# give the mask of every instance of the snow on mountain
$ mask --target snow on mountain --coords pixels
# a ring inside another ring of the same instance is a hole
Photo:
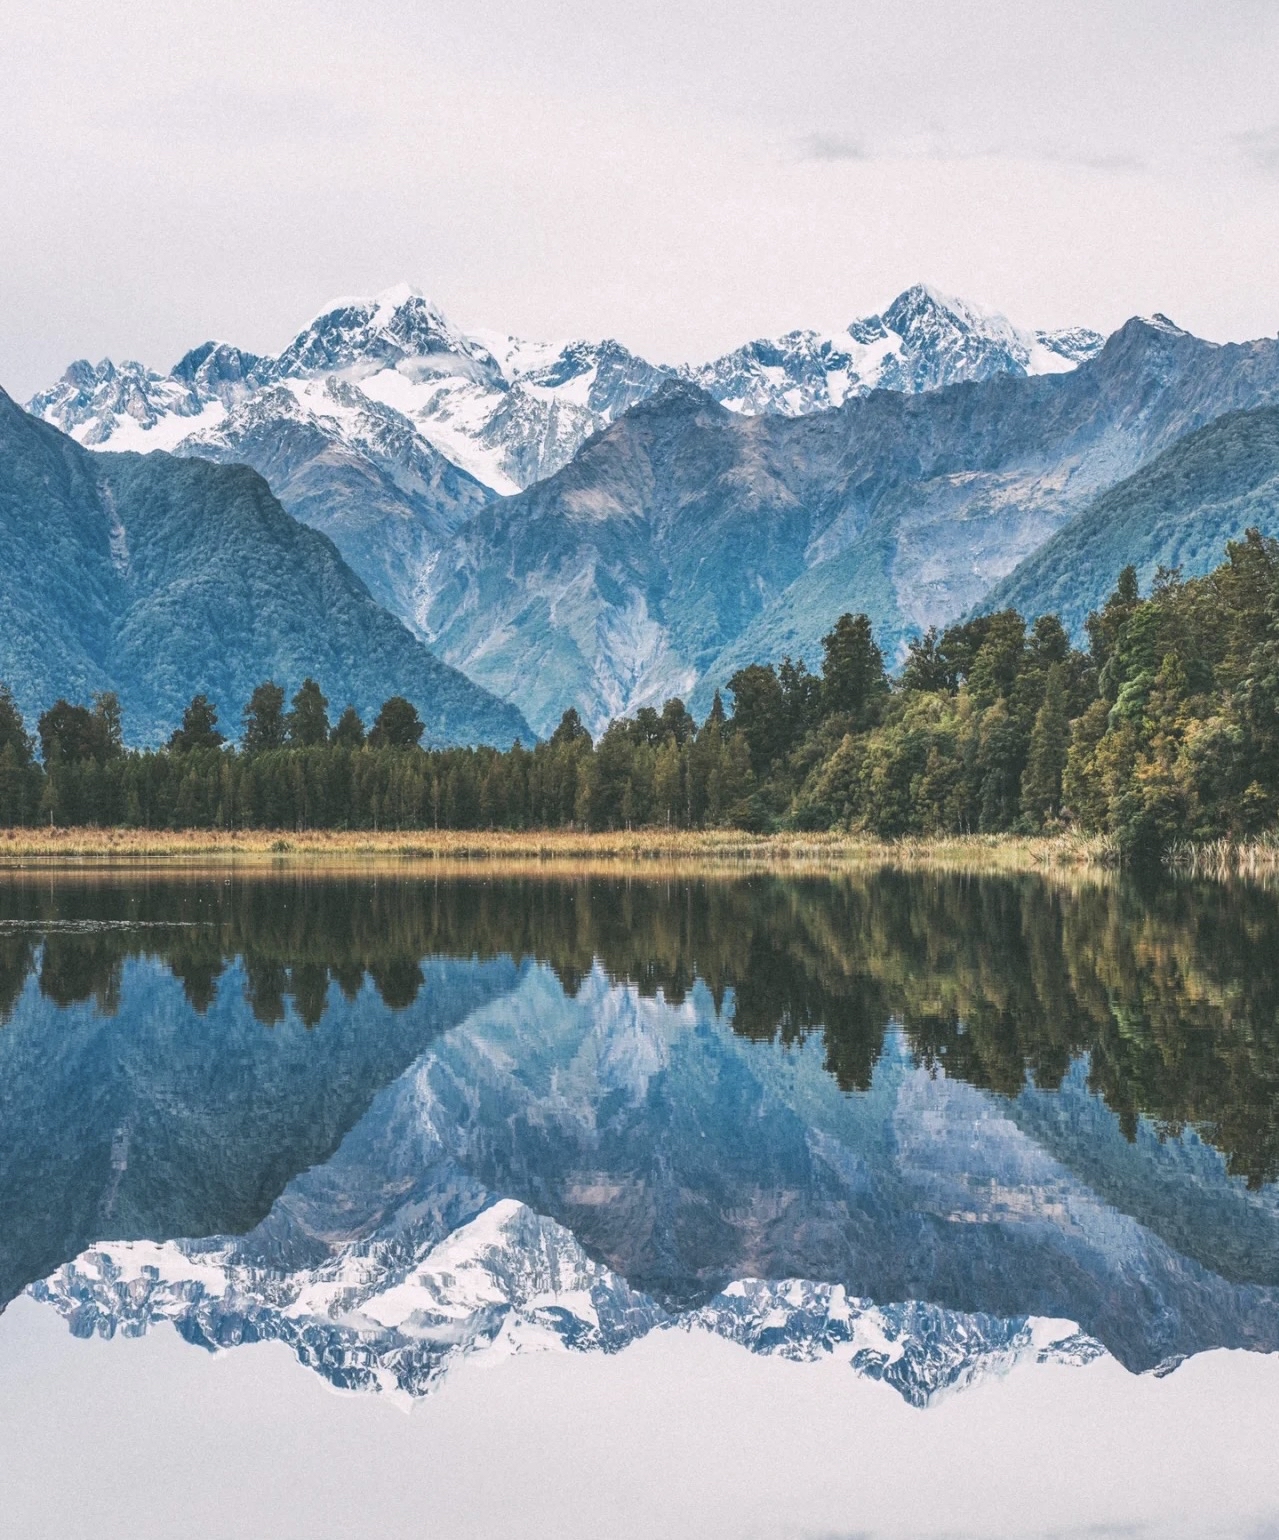
[[[210,423],[221,418],[225,409],[219,399],[203,399],[191,382],[157,374],[132,360],[117,366],[107,359],[95,366],[81,359],[70,366],[60,380],[29,402],[29,410],[65,431],[87,447],[120,450],[172,449],[191,432],[196,421]]]
[[[409,285],[400,285],[372,298],[334,301],[301,332],[271,364],[272,378],[304,378],[338,373],[358,380],[387,368],[401,370],[412,379],[443,378],[464,379],[499,388],[503,382],[500,367],[487,349],[452,326],[432,302]]]
[[[90,448],[153,451],[247,463],[262,474],[289,513],[328,534],[377,599],[431,645],[442,631],[433,597],[453,565],[443,557],[455,532],[496,497],[516,495],[565,468],[586,442],[665,386],[687,379],[737,414],[802,417],[880,388],[912,393],[1002,372],[1023,374],[1067,370],[1096,351],[1101,339],[1086,330],[1032,334],[920,285],[905,291],[882,314],[855,321],[837,338],[800,330],[775,341],[755,341],[711,364],[679,371],[649,363],[613,339],[546,344],[493,333],[466,334],[421,292],[403,284],[373,297],[333,300],[273,358],[210,342],[193,349],[165,376],[134,362],[73,363],[59,382],[31,400],[30,409]],[[609,660],[599,687],[600,712],[623,711],[655,691],[692,689],[696,674],[655,641],[654,594],[618,605],[596,628]],[[550,717],[557,721],[564,697],[562,681],[547,679]],[[504,645],[497,627],[482,640],[489,652]]]
[[[587,1256],[567,1229],[516,1201],[503,1198],[435,1245],[407,1258],[389,1246],[352,1248],[318,1268],[277,1273],[238,1259],[233,1241],[126,1241],[98,1245],[29,1291],[59,1312],[77,1337],[137,1337],[167,1321],[189,1342],[215,1352],[253,1341],[281,1340],[308,1366],[340,1388],[426,1396],[460,1361],[482,1355],[489,1360],[537,1351],[615,1352],[656,1329],[700,1330],[727,1338],[753,1352],[807,1362],[825,1358],[845,1362],[858,1374],[883,1381],[917,1407],[1024,1362],[1086,1364],[1106,1351],[1069,1321],[967,1314],[917,1302],[884,1306],[849,1297],[841,1286],[797,1280],[735,1282],[697,1310],[674,1315]]]
[[[403,413],[436,447],[499,493],[513,493],[565,466],[584,441],[655,390],[671,373],[650,365],[614,341],[576,342],[557,347],[509,338],[491,338],[492,351],[484,350],[498,374],[483,380],[461,372],[449,377],[421,373],[415,360],[407,360],[363,378],[364,392]]]
[[[904,1033],[889,1033],[866,1090],[848,1095],[833,1077],[820,1032],[785,1049],[740,1035],[700,981],[677,1002],[613,981],[598,962],[569,994],[550,966],[527,966],[380,1091],[331,1156],[294,1176],[257,1226],[238,1238],[99,1240],[30,1289],[82,1336],[138,1335],[163,1321],[208,1350],[277,1339],[337,1387],[425,1395],[462,1359],[549,1350],[613,1352],[659,1328],[712,1332],[755,1353],[845,1363],[919,1405],[1024,1363],[1087,1363],[1107,1351],[1134,1372],[1166,1372],[1188,1354],[1219,1346],[1265,1347],[1273,1338],[1274,1290],[1217,1277],[1149,1227],[1178,1198],[1176,1236],[1198,1248],[1195,1192],[1223,1193],[1232,1183],[1220,1157],[1150,1134],[1150,1184],[1132,1183],[1131,1147],[1119,1121],[1088,1088],[1088,1062],[1079,1059],[1054,1092],[1028,1088],[1009,1101],[916,1063]]]
[[[839,335],[797,330],[775,340],[757,340],[708,364],[688,370],[689,376],[732,411],[797,416],[841,405],[847,399],[879,388],[915,393],[1002,373],[1025,375],[1065,372],[1099,352],[1105,339],[1084,327],[1055,332],[1025,332],[997,314],[987,313],[925,285],[916,285],[899,295],[884,313],[855,320]]]
[[[261,358],[223,344],[205,343],[163,376],[134,362],[73,363],[60,382],[35,397],[29,408],[92,448],[194,450],[185,440],[216,426],[225,410],[249,394],[285,382],[337,377],[405,417],[424,440],[497,493],[510,494],[561,469],[585,441],[679,372],[736,412],[799,415],[833,406],[875,388],[917,392],[1000,372],[1031,374],[1068,370],[1100,350],[1102,338],[1086,329],[1032,333],[920,284],[904,292],[881,314],[854,321],[837,337],[804,330],[753,342],[715,361],[677,371],[647,362],[614,340],[543,344],[492,332],[464,334],[421,292],[401,284],[374,297],[333,300],[274,358]]]
[[[402,414],[375,400],[338,373],[305,378],[286,378],[257,390],[215,415],[213,407],[183,442],[181,452],[227,463],[248,463],[261,472],[289,513],[329,536],[382,605],[412,624],[420,605],[422,580],[451,534],[490,500],[491,492],[428,442]]]

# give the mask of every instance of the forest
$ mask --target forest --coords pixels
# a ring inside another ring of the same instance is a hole
[[[1073,830],[1113,835],[1125,856],[1146,859],[1180,840],[1252,837],[1274,828],[1279,792],[1279,543],[1250,529],[1212,573],[1191,580],[1164,568],[1144,596],[1131,566],[1086,623],[1086,646],[1076,647],[1054,614],[1027,621],[1014,610],[978,615],[915,640],[892,674],[865,617],[845,614],[823,639],[820,669],[789,659],[740,669],[700,724],[677,698],[611,723],[595,741],[571,708],[549,739],[532,745],[424,750],[424,724],[410,701],[392,696],[367,726],[351,706],[333,713],[319,683],[307,678],[291,698],[272,680],[258,686],[242,710],[233,744],[214,703],[197,694],[163,749],[130,750],[116,697],[103,693],[86,705],[57,700],[29,733],[10,692],[0,685],[0,824],[113,825],[143,828],[607,829],[648,827],[836,830],[886,837]]]

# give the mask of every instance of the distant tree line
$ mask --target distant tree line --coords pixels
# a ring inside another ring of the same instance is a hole
[[[260,684],[244,709],[237,748],[226,742],[214,703],[197,694],[165,749],[141,752],[125,748],[118,700],[104,693],[87,706],[59,700],[40,717],[33,741],[9,691],[0,686],[0,822],[182,827],[465,829],[707,827],[839,829],[888,836],[1055,830],[1067,827],[1114,834],[1129,855],[1150,855],[1177,839],[1253,835],[1274,826],[1279,799],[1279,544],[1250,530],[1214,572],[1192,581],[1163,569],[1143,599],[1132,567],[1124,570],[1107,602],[1087,619],[1087,647],[1078,650],[1052,614],[1029,625],[1015,610],[977,616],[915,640],[892,679],[865,615],[843,615],[824,639],[820,672],[792,660],[743,668],[730,679],[731,715],[718,696],[700,725],[677,698],[611,723],[596,742],[571,709],[548,740],[530,747],[421,749],[424,725],[410,701],[391,697],[368,729],[352,706],[332,720],[319,683],[307,678],[288,704],[278,683]]]

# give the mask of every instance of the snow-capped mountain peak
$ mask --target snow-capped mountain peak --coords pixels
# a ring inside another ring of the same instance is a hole
[[[1015,326],[1002,315],[985,311],[921,282],[900,293],[883,312],[853,319],[840,334],[829,336],[816,331],[794,331],[776,339],[760,339],[688,373],[728,408],[745,413],[772,413],[795,416],[841,405],[847,399],[879,388],[914,393],[1004,373],[1023,375],[1067,371],[1101,350],[1101,335],[1080,327],[1060,332],[1027,332]]]
[[[305,327],[273,362],[275,377],[306,377],[339,372],[357,379],[389,367],[411,377],[459,377],[494,386],[502,384],[501,369],[487,349],[452,325],[436,304],[405,283],[368,298],[350,298],[332,303]]]
[[[926,390],[1002,372],[1029,374],[1069,370],[1099,350],[1103,339],[1084,328],[1031,333],[927,284],[912,285],[881,313],[860,317],[835,334],[800,329],[774,339],[757,339],[710,363],[677,371],[653,365],[612,339],[546,344],[499,333],[462,331],[418,288],[403,282],[374,295],[331,300],[275,358],[257,356],[224,343],[204,343],[163,376],[136,363],[76,361],[58,383],[33,399],[31,409],[90,446],[114,449],[177,449],[195,426],[205,433],[244,396],[277,383],[340,376],[407,420],[426,442],[498,493],[514,492],[560,469],[584,441],[679,372],[737,413],[797,416],[832,407],[873,389]],[[1158,316],[1149,324],[1173,327]]]
[[[463,1361],[549,1351],[614,1352],[655,1330],[705,1331],[756,1353],[807,1362],[824,1359],[847,1363],[856,1374],[884,1382],[918,1408],[1024,1363],[1088,1364],[1105,1350],[1070,1321],[963,1313],[916,1301],[884,1305],[849,1296],[842,1286],[797,1279],[736,1281],[698,1308],[674,1313],[589,1256],[565,1227],[511,1199],[500,1199],[446,1237],[406,1248],[405,1237],[371,1239],[340,1251],[316,1267],[285,1271],[244,1253],[245,1243],[232,1240],[103,1243],[32,1287],[29,1293],[61,1314],[76,1336],[139,1337],[161,1322],[171,1322],[188,1342],[216,1352],[254,1341],[282,1340],[302,1362],[342,1389],[390,1392],[416,1399],[431,1392]]]
[[[211,404],[219,417],[223,409],[216,395],[204,397],[194,380],[174,373],[164,377],[135,361],[126,360],[117,365],[107,358],[95,365],[83,359],[73,362],[59,381],[29,402],[29,410],[63,430],[88,447],[127,450],[172,449],[189,434]]]
[[[1190,334],[1166,315],[1160,312],[1155,312],[1150,315],[1140,318],[1148,328],[1175,336],[1186,336]]]

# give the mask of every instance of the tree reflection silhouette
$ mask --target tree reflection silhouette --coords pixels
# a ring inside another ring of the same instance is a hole
[[[1030,1084],[1051,1090],[1083,1055],[1091,1084],[1132,1138],[1143,1115],[1169,1134],[1193,1126],[1226,1157],[1230,1171],[1257,1186],[1279,1175],[1279,899],[1263,887],[1177,884],[1142,891],[1116,882],[1068,888],[1030,878],[971,877],[880,871],[816,879],[465,878],[323,877],[301,872],[228,879],[145,875],[48,881],[17,872],[0,881],[0,1023],[34,971],[42,994],[62,1007],[89,1002],[106,1015],[119,1009],[123,961],[134,956],[158,959],[171,969],[197,1013],[209,1010],[230,960],[240,959],[248,1008],[267,1027],[294,1015],[310,1028],[322,1024],[333,988],[349,1001],[369,986],[392,1011],[411,1009],[423,985],[422,961],[430,957],[531,958],[550,966],[570,996],[597,965],[612,979],[677,1006],[699,982],[742,1037],[791,1045],[821,1035],[827,1071],[847,1093],[867,1088],[888,1027],[900,1026],[918,1063],[1010,1098]]]

